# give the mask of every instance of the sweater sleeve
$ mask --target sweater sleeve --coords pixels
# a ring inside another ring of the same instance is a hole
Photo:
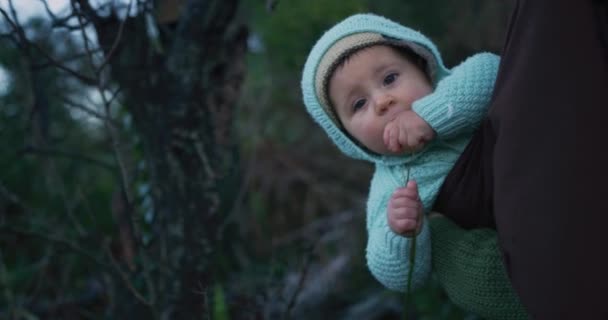
[[[366,252],[366,256],[368,267],[375,278],[388,289],[404,292],[406,291],[408,282],[408,274],[411,267],[410,258],[412,239],[401,236],[392,232],[386,223],[380,225],[371,227],[368,231],[369,235]],[[430,233],[428,221],[424,221],[421,232],[416,237],[416,248],[414,264],[414,269],[412,273],[412,289],[416,289],[422,286],[429,277],[431,270]]]
[[[413,103],[412,109],[430,125],[441,139],[448,139],[465,131],[472,131],[478,126],[486,112],[492,96],[500,59],[497,55],[489,53],[480,53],[470,57],[460,64],[452,69],[451,74],[442,79],[437,85],[434,92]]]
[[[512,288],[502,262],[497,242],[496,231],[489,229],[480,229],[466,230],[462,229],[445,217],[431,217],[429,221],[432,238],[432,260],[433,270],[439,281],[449,297],[455,304],[486,319],[502,319],[507,320],[528,319],[526,312]]]
[[[405,292],[407,288],[409,271],[411,267],[410,258],[412,239],[401,236],[393,232],[388,225],[387,210],[389,199],[395,189],[405,184],[404,179],[397,179],[395,172],[402,172],[404,167],[393,167],[377,166],[376,171],[372,179],[367,206],[367,219],[368,241],[366,249],[366,258],[368,267],[373,276],[388,289]],[[411,289],[420,288],[426,283],[431,273],[431,236],[426,213],[423,217],[422,229],[416,237],[416,245],[412,276]],[[448,169],[441,164],[433,165],[434,171],[425,170],[421,164],[411,167],[411,178],[417,180],[421,199],[426,210],[430,208],[435,194],[441,183],[438,177],[441,171]]]

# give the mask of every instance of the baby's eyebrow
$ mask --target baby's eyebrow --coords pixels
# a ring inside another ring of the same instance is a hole
[[[351,86],[347,89],[345,94],[342,97],[342,106],[337,106],[343,108],[348,107],[352,98],[358,91],[358,86],[356,85],[352,85],[354,86]]]
[[[386,69],[388,69],[393,65],[386,63],[378,65],[373,71],[373,74],[376,75],[383,73]]]

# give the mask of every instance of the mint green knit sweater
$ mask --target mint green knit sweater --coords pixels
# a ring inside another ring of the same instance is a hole
[[[360,14],[349,17],[328,30],[312,48],[304,67],[301,84],[305,106],[311,116],[324,130],[341,151],[352,158],[368,161],[375,165],[375,172],[371,182],[367,206],[367,223],[368,239],[366,251],[367,265],[376,279],[389,289],[405,291],[410,267],[409,259],[411,240],[393,233],[388,226],[386,215],[389,198],[397,188],[404,186],[406,172],[409,168],[411,178],[417,181],[425,212],[429,211],[445,178],[467,144],[473,132],[485,114],[490,100],[500,59],[495,55],[486,52],[474,55],[452,69],[446,69],[435,45],[422,34],[385,18],[370,14]],[[349,35],[361,32],[375,32],[391,38],[407,41],[427,51],[423,56],[434,57],[432,77],[434,92],[413,103],[412,109],[429,123],[437,133],[436,139],[415,155],[385,156],[372,153],[361,147],[336,125],[326,113],[315,90],[315,74],[319,63],[326,51],[338,40]],[[422,229],[416,240],[416,253],[411,288],[418,288],[424,284],[431,272],[431,256],[437,260],[437,255],[432,252],[431,235],[428,221],[425,216]],[[476,309],[463,306],[467,311]]]

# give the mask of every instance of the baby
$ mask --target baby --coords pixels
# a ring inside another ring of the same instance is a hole
[[[490,101],[500,59],[495,54],[483,53],[473,55],[451,70],[446,68],[435,45],[422,34],[385,18],[371,14],[358,14],[345,19],[326,32],[313,47],[305,64],[301,83],[304,103],[311,116],[325,131],[342,152],[353,158],[372,162],[375,166],[367,204],[367,263],[371,272],[384,286],[394,290],[405,291],[407,287],[412,236],[416,236],[415,260],[411,286],[416,288],[424,284],[431,270],[431,241],[425,213],[430,211],[443,181],[462,152],[485,114]],[[405,186],[407,177],[413,178]]]

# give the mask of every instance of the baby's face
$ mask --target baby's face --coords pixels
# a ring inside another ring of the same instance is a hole
[[[329,81],[329,97],[342,124],[352,137],[356,139],[370,150],[380,154],[388,155],[393,154],[385,145],[383,139],[383,133],[387,124],[398,116],[403,111],[410,110],[413,102],[431,93],[433,88],[422,71],[394,48],[382,45],[376,45],[362,50],[356,53],[334,72]]]

